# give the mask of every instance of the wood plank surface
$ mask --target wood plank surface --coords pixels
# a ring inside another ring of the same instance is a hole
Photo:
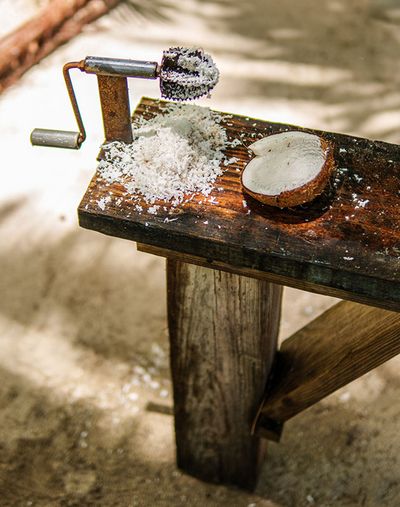
[[[82,226],[107,234],[224,263],[235,268],[245,268],[282,277],[282,284],[288,279],[301,281],[304,287],[321,287],[321,293],[327,288],[341,291],[342,297],[393,310],[400,311],[400,193],[400,151],[398,146],[339,134],[323,132],[231,115],[223,115],[222,123],[230,140],[241,139],[241,145],[227,149],[226,156],[238,158],[237,163],[228,166],[216,183],[209,200],[198,194],[190,202],[173,209],[169,203],[161,202],[161,211],[156,215],[147,212],[148,206],[139,196],[128,196],[121,184],[107,182],[95,175],[79,207],[79,221]],[[334,144],[337,167],[336,182],[330,185],[328,191],[308,205],[282,210],[263,205],[241,193],[240,172],[252,156],[246,147],[251,142],[266,135],[288,130],[303,130],[323,136]],[[150,117],[162,111],[163,102],[144,98],[135,112],[136,117]],[[144,211],[138,212],[134,206],[139,203]]]
[[[270,439],[271,429],[293,417],[340,388],[400,353],[400,315],[396,312],[392,312],[348,302],[340,302],[283,342],[278,354],[275,370],[256,422],[256,432]]]
[[[173,382],[177,460],[179,467],[197,477],[210,482],[230,484],[251,489],[255,484],[259,464],[262,457],[259,438],[251,435],[251,425],[261,401],[276,350],[279,326],[282,288],[262,281],[167,259],[168,318],[170,339],[171,370]]]

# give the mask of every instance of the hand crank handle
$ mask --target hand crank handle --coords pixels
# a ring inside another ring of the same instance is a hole
[[[63,66],[63,73],[67,89],[78,126],[80,132],[57,130],[53,130],[36,128],[32,131],[30,139],[32,144],[37,146],[56,147],[74,149],[79,149],[86,138],[86,134],[81,115],[78,106],[69,71],[75,67],[84,72],[84,62],[70,62]]]
[[[36,128],[31,132],[30,140],[32,145],[37,146],[53,147],[75,149],[79,149],[82,143],[80,140],[80,132],[69,131],[55,130]]]

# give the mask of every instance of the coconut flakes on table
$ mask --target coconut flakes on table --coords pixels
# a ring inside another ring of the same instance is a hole
[[[240,160],[236,157],[232,157],[228,159],[227,159],[223,162],[224,166],[228,166],[229,165],[234,164]]]
[[[220,124],[222,117],[208,108],[184,104],[170,104],[157,116],[147,120],[142,117],[133,132],[135,137],[133,142],[129,144],[116,141],[104,146],[105,158],[99,163],[98,170],[100,176],[108,182],[120,182],[131,195],[141,194],[148,205],[160,200],[170,201],[174,207],[182,202],[187,194],[201,193],[207,197],[212,190],[214,182],[222,173],[221,163],[224,159],[223,151],[228,145],[226,131]]]
[[[151,206],[147,209],[148,213],[153,214],[157,214],[157,212],[160,207],[159,205],[154,205],[152,206]]]
[[[111,203],[111,197],[109,196],[108,196],[100,198],[97,202],[97,204],[100,209],[104,211],[106,207],[106,206],[110,201]]]
[[[237,138],[236,138],[232,140],[229,144],[230,147],[234,148],[242,144],[241,140]]]

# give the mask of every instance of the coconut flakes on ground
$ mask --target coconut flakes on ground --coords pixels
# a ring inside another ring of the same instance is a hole
[[[135,137],[131,145],[116,141],[104,146],[105,158],[99,163],[98,170],[100,176],[110,183],[116,181],[122,184],[130,195],[141,194],[146,202],[151,204],[160,199],[170,201],[174,207],[183,201],[185,194],[201,193],[207,196],[212,191],[214,180],[224,172],[220,165],[224,157],[223,151],[228,143],[225,130],[220,124],[222,117],[208,108],[184,104],[169,104],[162,114],[148,120],[141,118],[133,132]]]

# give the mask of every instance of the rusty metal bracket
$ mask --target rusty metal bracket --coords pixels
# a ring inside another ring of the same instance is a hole
[[[126,77],[105,75],[97,75],[102,113],[105,137],[106,142],[116,141],[121,141],[125,143],[130,143],[133,141],[127,79]]]

